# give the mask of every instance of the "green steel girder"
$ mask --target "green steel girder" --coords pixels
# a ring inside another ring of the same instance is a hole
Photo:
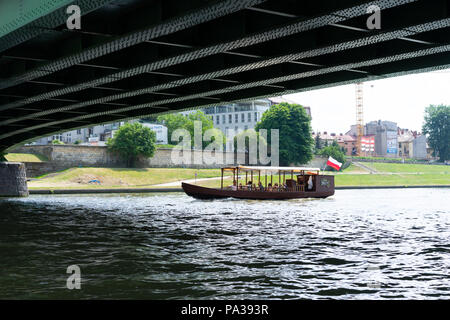
[[[61,6],[16,28],[0,39],[0,99],[0,151],[39,137],[92,125],[156,114],[309,90],[325,87],[450,67],[450,0],[381,0],[377,1],[355,0],[194,0],[178,2],[174,0],[116,0],[100,2],[91,0],[93,10],[83,17],[87,29],[76,32],[64,31],[65,7]],[[366,30],[365,25],[365,8],[374,2],[382,8],[382,30]],[[39,27],[45,19],[64,12],[59,18],[44,27]],[[130,18],[123,26],[112,26],[118,16]],[[151,6],[158,8],[153,14],[138,9]],[[49,55],[45,47],[47,43],[55,53]]]
[[[0,53],[12,47],[28,40],[40,34],[51,31],[51,29],[64,24],[68,16],[66,12],[67,6],[74,4],[82,8],[81,14],[84,15],[112,1],[113,0],[19,0],[5,0],[0,2]]]

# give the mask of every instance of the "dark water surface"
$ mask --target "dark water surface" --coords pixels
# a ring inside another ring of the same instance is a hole
[[[382,190],[341,190],[331,198],[319,200],[262,201],[231,200],[207,201],[194,200],[182,194],[54,196],[33,196],[22,199],[0,199],[0,298],[58,298],[229,299],[290,299],[295,298],[378,299],[383,298],[450,299],[450,189],[386,189]],[[67,268],[70,264],[81,267],[81,290],[66,289]]]

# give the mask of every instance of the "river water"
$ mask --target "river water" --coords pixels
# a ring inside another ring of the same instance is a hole
[[[381,190],[339,190],[332,198],[277,201],[224,200],[206,201],[196,200],[180,193],[143,195],[32,196],[20,199],[0,199],[0,298],[117,298],[162,299],[373,299],[395,298],[402,299],[450,299],[450,189],[385,189]],[[81,290],[66,289],[68,265],[79,265],[81,272]]]

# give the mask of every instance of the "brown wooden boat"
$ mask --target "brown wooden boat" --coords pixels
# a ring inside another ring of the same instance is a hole
[[[211,199],[230,198],[264,200],[268,199],[276,200],[302,198],[325,198],[334,194],[334,176],[330,175],[320,175],[320,169],[314,168],[292,167],[260,167],[238,166],[222,168],[221,184],[221,188],[210,188],[182,182],[182,187],[186,194],[198,199]],[[233,185],[224,188],[224,172],[233,171]],[[253,179],[255,172],[258,177],[258,183],[253,183]],[[274,182],[274,172],[278,177],[278,183]],[[239,180],[244,181],[243,176],[245,172],[245,184],[238,183]],[[268,182],[268,175],[270,172],[270,182]],[[261,178],[264,173],[264,179]]]

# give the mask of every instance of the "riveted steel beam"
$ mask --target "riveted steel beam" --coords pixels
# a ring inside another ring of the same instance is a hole
[[[224,43],[220,43],[207,47],[192,50],[188,52],[129,69],[120,71],[103,77],[85,81],[81,83],[59,89],[54,90],[24,99],[19,100],[0,106],[0,110],[4,110],[29,103],[43,100],[60,95],[68,94],[89,88],[124,79],[182,63],[196,60],[224,52],[228,52],[235,49],[259,44],[280,38],[320,28],[330,24],[365,15],[367,3],[362,4],[350,7],[307,20],[302,19],[298,19],[283,26],[250,35]],[[377,4],[384,9],[394,8],[400,5],[417,2],[415,0],[381,0]]]
[[[444,62],[450,63],[450,44],[442,46],[426,49],[390,56],[329,67],[316,70],[261,80],[228,87],[217,90],[212,90],[173,98],[165,99],[139,105],[122,108],[105,108],[101,111],[80,116],[69,119],[63,116],[61,120],[57,120],[52,122],[46,122],[25,128],[6,133],[0,132],[0,140],[18,134],[33,130],[44,128],[49,125],[58,125],[76,120],[81,120],[104,116],[111,114],[118,113],[122,114],[140,109],[159,108],[173,104],[189,104],[189,101],[199,101],[198,99],[206,97],[212,97],[219,98],[220,101],[231,101],[231,97],[235,97],[236,93],[255,88],[260,91],[263,85],[277,84],[289,90],[294,90],[292,82],[296,80],[317,77],[326,76],[331,74],[335,75],[348,70],[380,65],[393,65],[394,70],[396,68],[395,63],[404,60],[414,60],[419,61],[422,57],[433,56],[433,61],[442,54],[445,59]],[[376,77],[379,75],[356,74],[352,72],[350,77],[357,79],[363,77]],[[273,91],[279,90],[277,87],[273,87]],[[415,64],[411,62],[407,66]]]
[[[275,65],[289,62],[308,58],[327,55],[360,47],[367,47],[367,52],[376,52],[378,48],[370,46],[409,35],[415,35],[428,31],[450,27],[450,18],[423,24],[416,24],[398,25],[396,30],[387,30],[379,33],[371,34],[363,34],[363,36],[355,37],[355,40],[351,40],[340,43],[336,43],[323,47],[289,54],[273,56],[268,56],[256,62],[248,63],[242,63],[222,69],[177,80],[149,87],[94,99],[80,102],[71,105],[59,106],[55,108],[49,107],[35,114],[31,113],[21,116],[16,116],[4,121],[0,121],[0,125],[20,121],[38,116],[86,107],[92,105],[104,104],[111,101],[128,98],[187,85],[192,83],[199,82],[236,74],[241,74],[253,70],[261,68],[266,68]],[[349,52],[348,57],[350,58],[356,55]],[[336,41],[329,41],[332,43]]]
[[[215,1],[208,5],[199,9],[191,11],[182,16],[172,18],[159,24],[150,26],[146,28],[117,37],[105,43],[90,47],[85,50],[58,59],[45,64],[40,67],[2,81],[0,81],[0,89],[12,86],[65,69],[71,66],[95,59],[104,55],[133,46],[146,41],[163,36],[209,21],[216,19],[251,6],[259,4],[266,0],[223,0],[221,1]]]
[[[112,1],[113,0],[38,0],[32,1],[16,0],[14,1],[0,1],[0,38],[0,52],[4,51],[39,35],[45,33],[54,28],[65,23],[68,17],[66,11],[67,5],[74,4],[79,6],[84,9],[80,12],[84,15]]]
[[[296,89],[292,90],[274,91],[262,93],[261,90],[252,92],[240,92],[234,100],[225,101],[228,103],[233,103],[255,99],[277,96],[299,92],[321,89],[336,86],[352,84],[357,82],[375,80],[381,76],[351,77],[349,72],[345,77],[329,77],[325,79],[319,79],[308,86],[300,87]],[[59,130],[44,129],[39,131],[39,136],[35,133],[23,133],[8,139],[0,140],[0,150],[12,150],[24,143],[33,141],[39,138],[44,137],[61,132],[79,128],[84,128],[86,125],[81,126],[75,122],[69,122],[61,126]],[[195,109],[199,107],[203,108],[208,107],[223,105],[223,103],[213,103],[206,105],[199,105],[194,102],[181,106],[183,107],[173,105],[172,109],[166,108],[163,113],[163,109],[158,110],[152,109],[146,109],[136,110],[132,113],[127,113],[125,117],[120,120],[124,121],[134,119],[156,114],[179,111]],[[386,78],[401,76],[416,73],[429,72],[446,69],[450,68],[450,63],[444,64],[437,63],[436,65],[409,69],[391,70],[391,73],[385,74],[381,77]],[[118,120],[115,118],[110,118],[106,114],[92,119],[88,122],[92,125],[106,124]],[[413,67],[410,63],[409,67]]]

